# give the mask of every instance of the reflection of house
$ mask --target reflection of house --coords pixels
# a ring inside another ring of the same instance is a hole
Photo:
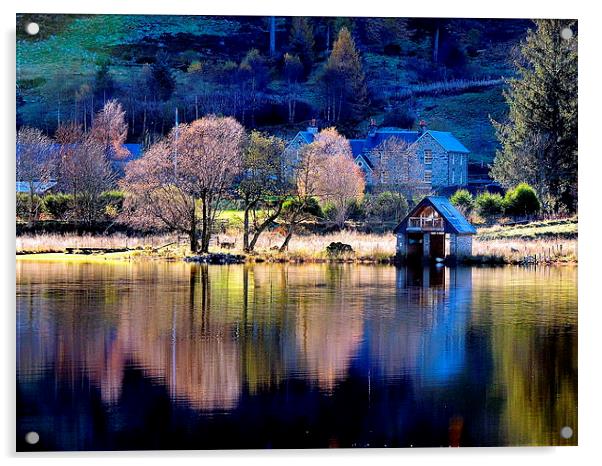
[[[394,231],[397,235],[397,255],[402,258],[414,259],[443,258],[448,257],[460,258],[472,255],[472,236],[476,233],[475,229],[468,221],[450,202],[447,198],[438,196],[427,196],[404,218]]]
[[[403,153],[382,154],[383,144],[394,138],[406,144],[410,153],[415,154],[422,169],[420,173],[426,189],[433,189],[455,186],[465,186],[468,182],[468,160],[470,151],[449,132],[428,130],[425,123],[421,122],[420,129],[415,131],[389,127],[378,128],[373,122],[370,126],[366,139],[353,139],[349,140],[356,164],[363,170],[368,186],[378,182],[397,184],[400,174],[393,171],[390,167],[400,165],[393,163],[385,163],[382,158],[393,159],[403,157]],[[305,131],[301,131],[290,141],[285,150],[285,156],[289,164],[295,164],[299,159],[301,150],[304,146],[313,142],[319,131],[314,122]]]
[[[432,324],[427,332],[423,333],[419,346],[417,363],[421,377],[417,379],[417,384],[436,384],[449,383],[455,378],[460,375],[465,368],[467,328],[470,320],[470,309],[472,302],[472,269],[468,267],[453,267],[444,269],[444,299],[434,302],[432,306]]]

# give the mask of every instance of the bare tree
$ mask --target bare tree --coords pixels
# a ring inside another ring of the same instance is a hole
[[[335,221],[339,227],[343,227],[348,217],[349,207],[353,201],[360,201],[363,197],[365,186],[364,174],[351,157],[344,155],[336,155],[325,158],[322,165],[322,170],[317,174],[318,190],[321,200],[331,203],[335,209]]]
[[[374,183],[378,191],[383,191],[388,190],[404,194],[407,198],[412,199],[414,195],[425,191],[427,187],[424,182],[424,173],[425,169],[416,152],[404,141],[396,137],[392,137],[387,139],[374,149],[372,153],[372,158],[376,161],[375,166],[375,178]]]
[[[351,147],[347,139],[338,133],[335,128],[326,128],[316,135],[314,142],[303,147],[300,152],[299,160],[293,171],[293,192],[285,207],[283,215],[285,221],[287,233],[284,241],[280,248],[281,252],[286,250],[293,235],[300,223],[320,214],[320,210],[316,200],[327,194],[326,190],[328,182],[323,180],[326,175],[337,162],[329,160],[341,157],[353,163]]]
[[[111,158],[114,156],[118,158],[123,158],[130,154],[123,146],[127,136],[128,127],[125,112],[120,103],[116,100],[108,100],[105,104],[102,110],[95,115],[89,137],[102,146],[107,158]]]
[[[132,226],[143,229],[154,228],[166,228],[186,234],[190,236],[191,248],[195,252],[197,247],[196,230],[197,223],[196,206],[196,201],[193,195],[183,190],[176,181],[174,169],[173,131],[170,136],[152,145],[144,154],[142,158],[130,162],[126,167],[125,179],[121,180],[120,185],[126,192],[126,197],[122,219]]]
[[[116,175],[112,168],[111,163],[105,155],[105,147],[98,141],[90,137],[85,137],[82,141],[61,149],[61,171],[62,177],[61,182],[67,191],[74,195],[75,209],[75,215],[86,223],[91,224],[99,218],[103,204],[101,200],[102,193],[112,188],[116,181]]]
[[[320,210],[316,199],[319,193],[318,174],[322,168],[324,157],[316,147],[314,143],[302,147],[299,161],[293,172],[293,190],[284,206],[282,217],[286,230],[286,235],[282,244],[279,248],[280,252],[287,250],[291,239],[300,224],[320,214]]]
[[[16,180],[27,184],[28,192],[27,201],[28,223],[29,225],[38,217],[42,202],[41,198],[37,195],[43,183],[47,183],[51,180],[54,169],[54,163],[52,149],[53,144],[52,140],[43,134],[39,129],[27,127],[22,127],[17,134],[17,149],[16,172]]]
[[[208,116],[176,128],[165,138],[152,146],[141,159],[129,163],[126,169],[126,175],[121,185],[126,192],[126,219],[130,224],[146,226],[161,224],[168,228],[189,234],[191,249],[194,253],[198,250],[197,237],[198,222],[197,201],[200,205],[200,252],[208,252],[211,235],[218,214],[222,208],[222,201],[242,168],[242,150],[245,136],[243,127],[234,119]]]

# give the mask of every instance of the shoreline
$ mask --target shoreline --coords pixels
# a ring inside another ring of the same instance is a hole
[[[358,257],[326,257],[260,253],[256,254],[234,254],[219,252],[202,255],[194,255],[186,254],[174,255],[156,254],[138,250],[122,252],[112,252],[96,254],[86,254],[59,252],[17,252],[15,261],[64,262],[87,263],[120,263],[143,262],[180,262],[217,265],[260,264],[344,264],[367,265],[404,265],[395,256],[383,257],[362,256]],[[533,265],[578,265],[578,260],[574,259],[544,257],[540,258],[530,256],[522,260],[513,260],[499,255],[473,255],[463,260],[457,261],[445,261],[439,263],[446,266],[461,265],[479,266],[520,265],[524,266]]]
[[[353,230],[343,230],[324,234],[306,233],[293,236],[287,251],[281,253],[278,249],[283,241],[282,235],[276,232],[269,231],[262,235],[253,253],[242,252],[242,235],[238,230],[218,234],[216,244],[210,244],[211,255],[191,254],[188,241],[181,236],[170,234],[161,234],[145,236],[129,236],[121,234],[97,235],[65,234],[39,234],[18,236],[16,240],[16,260],[41,260],[89,262],[161,260],[166,261],[193,261],[205,263],[328,263],[391,264],[399,262],[396,257],[396,237],[392,232],[376,233],[366,233]],[[509,226],[497,226],[479,229],[472,242],[472,255],[460,262],[468,264],[484,265],[513,264],[551,264],[578,263],[577,219],[560,221],[548,221]],[[229,247],[219,246],[223,244],[228,243]]]

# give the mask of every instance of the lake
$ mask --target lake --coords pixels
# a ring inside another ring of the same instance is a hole
[[[575,445],[577,441],[577,267],[421,268],[342,264],[269,264],[214,266],[164,262],[114,263],[48,262],[18,260],[16,294],[17,368],[17,450],[57,450],[380,447],[488,446],[519,445]],[[29,446],[23,439],[30,430],[40,434],[39,444]],[[563,426],[573,427],[574,435],[567,440],[559,434]]]

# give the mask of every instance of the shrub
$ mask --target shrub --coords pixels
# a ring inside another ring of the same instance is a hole
[[[530,215],[535,214],[541,210],[541,204],[534,189],[529,185],[525,183],[521,183],[514,188],[508,191],[507,192],[504,199],[506,213],[510,215]]]
[[[125,196],[123,192],[115,190],[103,192],[100,196],[100,202],[103,213],[105,217],[110,218],[116,218],[122,211],[123,204]]]
[[[389,191],[385,191],[371,198],[369,202],[368,212],[370,216],[380,221],[399,221],[408,213],[408,203],[404,196],[398,193]]]
[[[499,194],[495,193],[493,194],[486,191],[478,195],[475,202],[476,203],[477,213],[481,216],[485,217],[489,217],[501,214],[504,209],[504,198]]]
[[[325,217],[317,199],[312,197],[313,198],[308,199],[304,208],[303,213],[307,216],[311,216],[319,218]],[[286,201],[283,205],[282,212],[283,217],[287,217],[290,211],[295,209],[297,206],[299,201],[296,199],[291,199]]]
[[[349,203],[348,212],[348,218],[352,220],[360,221],[365,219],[366,215],[366,207],[365,202],[354,199]]]
[[[47,194],[43,199],[44,210],[55,220],[60,220],[64,219],[68,211],[73,208],[74,202],[74,196],[69,194],[58,193],[54,194]]]
[[[416,120],[416,115],[412,109],[406,106],[398,106],[394,107],[384,115],[382,126],[388,126],[404,128],[412,128]]]
[[[457,208],[465,215],[470,214],[474,207],[475,200],[470,192],[464,189],[460,189],[455,192],[450,198],[450,202]]]
[[[38,206],[40,207],[35,211],[36,215],[35,221],[39,215],[44,208],[43,203],[41,199],[37,194],[33,196],[33,199],[30,199],[29,193],[16,193],[16,215],[19,219],[23,220],[27,220],[29,217],[31,207],[29,202],[33,201],[34,210]]]
[[[331,203],[325,203],[322,207],[322,213],[324,218],[328,220],[333,221],[336,219],[337,214],[337,210],[335,206]]]

